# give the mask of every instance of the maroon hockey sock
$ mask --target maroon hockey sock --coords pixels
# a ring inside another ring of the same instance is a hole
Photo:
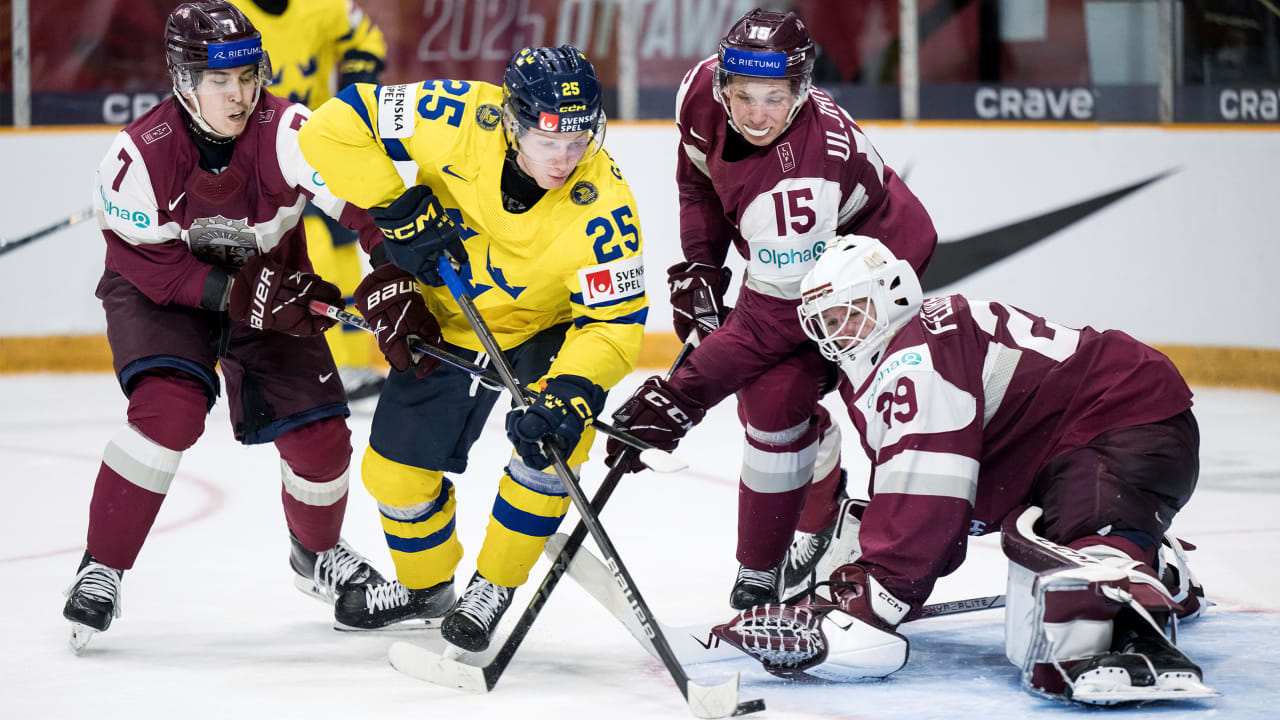
[[[287,525],[304,547],[315,552],[331,549],[339,539],[347,502],[347,477],[351,454],[350,433],[342,417],[331,417],[293,429],[276,439],[275,443],[284,463],[281,496]]]
[[[840,503],[841,475],[839,463],[824,477],[820,479],[816,478],[809,486],[799,523],[797,530],[808,533],[817,533],[832,524],[836,518]]]
[[[87,549],[99,563],[118,570],[132,569],[139,552],[154,522],[165,496],[135,485],[114,471],[104,462],[99,469],[90,506]]]

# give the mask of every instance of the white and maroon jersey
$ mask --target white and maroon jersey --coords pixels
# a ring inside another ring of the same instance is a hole
[[[927,299],[920,312],[889,342],[881,361],[856,389],[846,380],[840,389],[873,467],[871,501],[863,515],[859,538],[864,553],[860,560],[895,596],[917,605],[928,596],[938,578],[956,569],[964,558],[966,536],[998,531],[1005,516],[1027,499],[1037,476],[1050,459],[1083,446],[1105,431],[1169,419],[1191,407],[1191,392],[1169,358],[1122,332],[1068,328],[1006,304],[951,296]]]
[[[744,288],[782,299],[798,299],[800,281],[835,235],[854,233],[875,237],[922,274],[936,244],[937,235],[925,209],[881,157],[849,115],[824,92],[815,88],[786,131],[767,148],[760,148],[746,158],[729,162],[722,158],[730,129],[725,109],[713,96],[713,74],[717,59],[713,55],[686,74],[677,97],[676,114],[681,136],[677,175],[680,189],[682,246],[687,260],[721,266],[731,241],[749,264]]]
[[[199,307],[207,275],[214,266],[233,271],[255,254],[268,254],[288,268],[310,271],[301,218],[307,200],[351,229],[359,231],[366,249],[381,238],[369,215],[334,196],[304,158],[297,143],[297,133],[310,111],[264,91],[243,133],[236,138],[229,165],[216,174],[200,168],[200,152],[185,126],[184,111],[171,97],[124,128],[115,139],[95,174],[94,207],[107,244],[106,268],[122,275],[154,302]]]
[[[681,243],[686,260],[721,266],[732,243],[749,264],[734,312],[722,327],[702,342],[686,367],[673,378],[682,389],[701,402],[714,403],[746,384],[807,341],[796,314],[801,280],[836,235],[855,233],[875,237],[922,274],[936,246],[937,234],[925,208],[883,160],[849,115],[825,93],[815,88],[786,131],[772,144],[731,162],[724,159],[725,144],[733,133],[725,109],[713,96],[714,55],[695,66],[684,78],[677,97],[676,114],[681,136],[677,169],[681,211]]]

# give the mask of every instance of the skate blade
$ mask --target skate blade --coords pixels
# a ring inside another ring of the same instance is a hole
[[[439,631],[443,616],[435,618],[414,618],[378,628],[364,628],[347,625],[335,620],[333,629],[341,632],[364,633],[397,633],[431,631]]]
[[[91,639],[99,631],[81,623],[72,623],[72,629],[69,641],[70,646],[74,654],[78,656],[82,654],[87,647]]]

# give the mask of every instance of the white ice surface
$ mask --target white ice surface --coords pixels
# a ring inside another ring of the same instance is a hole
[[[391,642],[414,634],[351,634],[332,631],[330,610],[292,588],[274,447],[244,448],[233,442],[223,402],[209,416],[205,436],[187,454],[137,565],[123,579],[123,615],[78,658],[69,651],[60,593],[70,583],[83,548],[88,503],[103,446],[123,421],[125,401],[110,375],[24,375],[0,377],[0,454],[5,502],[0,507],[0,598],[0,718],[366,718],[691,718],[661,664],[649,658],[622,627],[569,581],[561,584],[493,693],[472,696],[410,679],[390,669],[385,654]],[[1203,435],[1201,485],[1173,529],[1199,546],[1191,561],[1216,606],[1201,621],[1184,627],[1182,643],[1223,699],[1112,710],[1127,718],[1270,718],[1280,694],[1280,442],[1280,394],[1199,389],[1195,404]],[[642,474],[625,480],[602,515],[605,525],[654,612],[671,625],[730,618],[726,598],[734,575],[735,501],[740,435],[731,401],[712,411],[679,451],[693,466],[679,475]],[[1001,610],[904,625],[913,647],[907,668],[881,682],[797,686],[770,677],[748,660],[689,668],[693,678],[709,684],[742,672],[742,698],[764,697],[769,718],[1011,718],[1076,715],[1093,711],[1036,700],[1018,689],[1017,671],[1003,659]],[[470,577],[507,447],[496,411],[465,475],[456,480],[460,536],[467,550],[458,579]],[[351,422],[356,450],[345,537],[386,572],[392,571],[373,503],[355,476],[368,434],[371,405],[358,405]],[[1004,563],[994,535],[972,541],[967,564],[939,585],[932,601],[1004,592]],[[858,478],[866,465],[845,424],[846,457]],[[585,485],[592,490],[602,473],[598,458],[585,468]],[[529,595],[525,587],[503,624],[513,624]],[[615,405],[642,376],[634,374],[610,398]],[[540,561],[530,582],[538,582],[547,565]]]

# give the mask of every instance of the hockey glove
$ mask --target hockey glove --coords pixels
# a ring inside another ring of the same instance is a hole
[[[437,358],[411,349],[410,340],[416,340],[428,345],[440,346],[443,342],[440,326],[425,304],[416,280],[402,269],[388,263],[377,268],[363,279],[355,292],[355,304],[375,333],[380,348],[393,368],[403,372],[414,366],[418,378],[424,377],[441,364]]]
[[[701,421],[707,410],[657,376],[652,376],[612,415],[617,426],[628,431],[635,437],[663,450],[672,451],[691,427]],[[612,468],[620,461],[627,446],[615,439],[609,438],[607,445],[606,463]],[[636,454],[631,454],[623,472],[638,472],[645,467]]]
[[[317,300],[339,307],[346,307],[339,288],[314,274],[290,270],[263,255],[256,255],[240,268],[232,280],[228,301],[228,312],[231,319],[261,330],[273,330],[295,336],[307,336],[319,334],[336,324],[337,320],[312,313],[309,308],[310,300]]]
[[[468,258],[457,227],[445,212],[438,199],[429,187],[416,184],[385,208],[371,208],[369,212],[385,238],[384,246],[390,261],[427,284],[438,287],[444,284],[438,270],[438,259],[443,251],[458,264],[466,263]]]
[[[694,262],[680,262],[668,268],[668,283],[674,318],[674,329],[681,341],[686,342],[693,331],[698,331],[693,344],[703,339],[722,324],[729,310],[722,302],[732,276],[731,269]]]
[[[345,53],[339,66],[339,89],[344,88],[351,84],[358,83],[378,84],[380,74],[385,67],[384,62],[376,56],[367,52],[353,49]]]
[[[527,408],[511,410],[506,417],[507,436],[527,466],[537,469],[548,467],[552,462],[542,451],[540,441],[545,440],[552,443],[567,455],[577,445],[586,426],[602,408],[605,398],[604,390],[586,378],[573,375],[559,375],[549,380],[544,389]]]

